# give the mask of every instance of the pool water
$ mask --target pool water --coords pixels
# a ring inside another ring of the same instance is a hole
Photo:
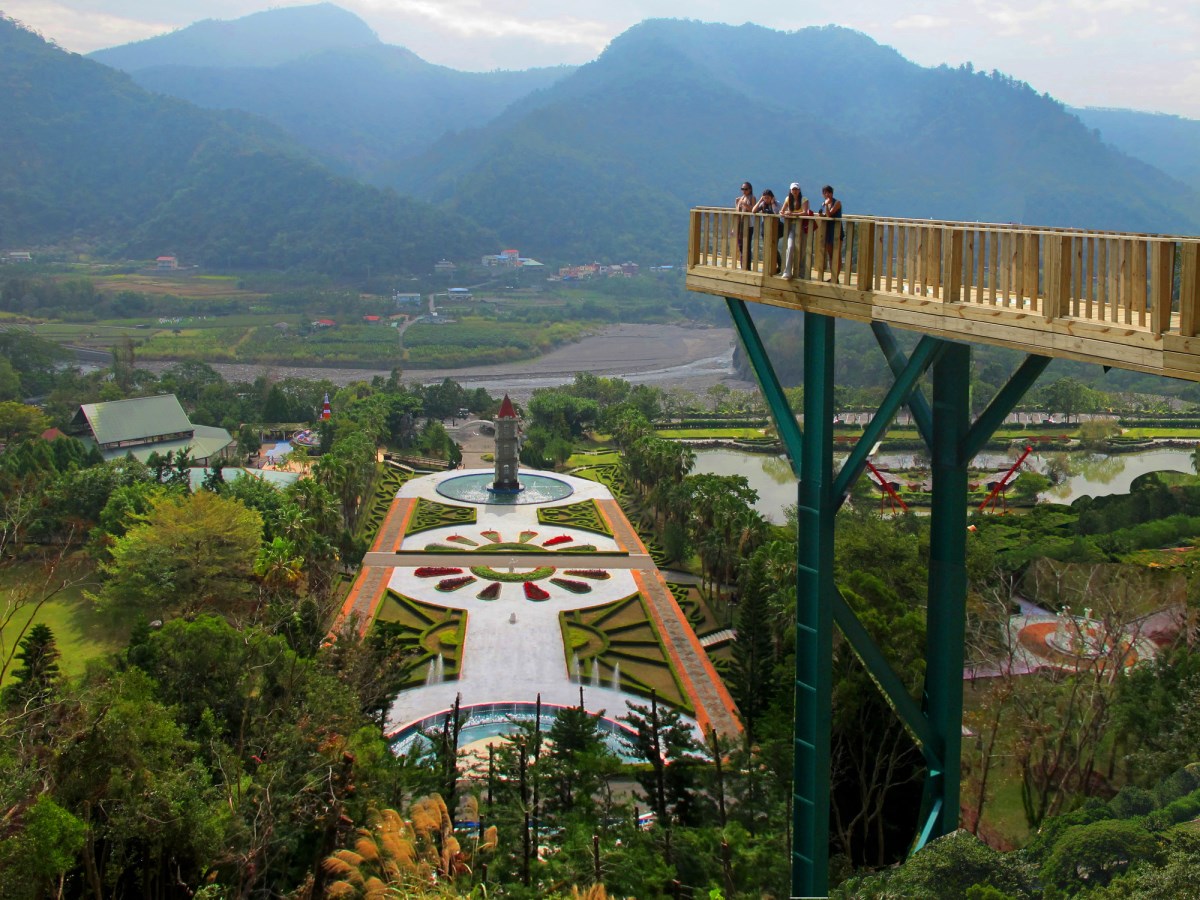
[[[564,499],[574,493],[574,488],[566,482],[547,476],[529,473],[521,473],[518,480],[523,489],[517,492],[493,492],[490,488],[494,481],[494,475],[485,472],[452,477],[439,483],[436,488],[438,493],[450,499],[479,504],[520,505],[551,502]]]

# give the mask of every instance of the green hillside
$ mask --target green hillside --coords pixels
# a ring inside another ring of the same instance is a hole
[[[213,266],[319,269],[330,274],[425,270],[439,258],[474,254],[481,238],[479,230],[451,213],[334,176],[270,125],[241,113],[208,113],[181,101],[149,94],[124,74],[55,47],[10,20],[0,19],[0,159],[0,247],[66,245],[112,257],[174,254],[186,263]]]
[[[550,85],[571,71],[570,67],[480,73],[462,72],[428,63],[400,46],[377,45],[329,50],[268,67],[240,67],[165,65],[131,71],[132,77],[145,88],[215,109],[236,108],[265,117],[333,166],[371,182],[390,163],[427,150],[441,135],[490,122],[515,100]]]
[[[696,204],[730,204],[742,179],[780,191],[795,179],[813,196],[823,182],[835,184],[848,212],[1154,231],[1198,230],[1197,196],[1162,173],[1107,146],[1056,101],[1002,75],[963,69],[924,69],[859,33],[831,26],[784,33],[752,25],[732,26],[661,20],[644,22],[615,39],[602,56],[545,91],[525,99],[484,129],[446,139],[421,159],[392,174],[402,191],[434,184],[480,211],[474,198],[485,195],[484,221],[534,255],[679,260],[686,241],[685,210]]]
[[[1087,126],[1098,131],[1102,140],[1129,155],[1144,160],[1186,184],[1194,190],[1200,190],[1200,121],[1178,116],[1121,109],[1083,108],[1071,110]]]

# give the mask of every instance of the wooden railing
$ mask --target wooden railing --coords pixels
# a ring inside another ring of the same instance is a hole
[[[811,290],[810,283],[827,281],[842,288],[897,297],[913,297],[988,310],[1006,310],[1051,321],[1061,319],[1160,335],[1195,336],[1200,325],[1200,238],[877,217],[849,216],[836,220],[808,216],[781,225],[779,217],[700,207],[691,212],[688,267],[692,270],[721,269],[731,281],[750,276],[764,286],[786,291]],[[783,271],[789,242],[794,245],[790,271]]]

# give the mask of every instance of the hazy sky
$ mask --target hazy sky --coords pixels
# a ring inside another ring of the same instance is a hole
[[[747,21],[782,30],[832,23],[858,29],[923,65],[973,63],[978,69],[1000,69],[1072,105],[1117,106],[1200,117],[1200,3],[1195,0],[936,0],[911,4],[892,0],[851,0],[839,4],[756,0],[608,0],[583,4],[569,0],[342,0],[337,4],[358,14],[387,42],[406,46],[427,60],[461,69],[481,70],[583,62],[593,59],[614,36],[646,17],[680,17],[737,24]],[[267,8],[265,0],[0,0],[0,10],[71,50],[85,52],[159,34],[204,18],[233,18]]]

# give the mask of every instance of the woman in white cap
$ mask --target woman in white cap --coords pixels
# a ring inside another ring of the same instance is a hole
[[[781,212],[785,225],[786,237],[786,246],[783,272],[782,276],[784,280],[789,280],[794,276],[799,259],[801,247],[801,231],[797,226],[796,220],[802,215],[802,192],[799,183],[793,182],[790,186],[789,192],[782,205]]]

